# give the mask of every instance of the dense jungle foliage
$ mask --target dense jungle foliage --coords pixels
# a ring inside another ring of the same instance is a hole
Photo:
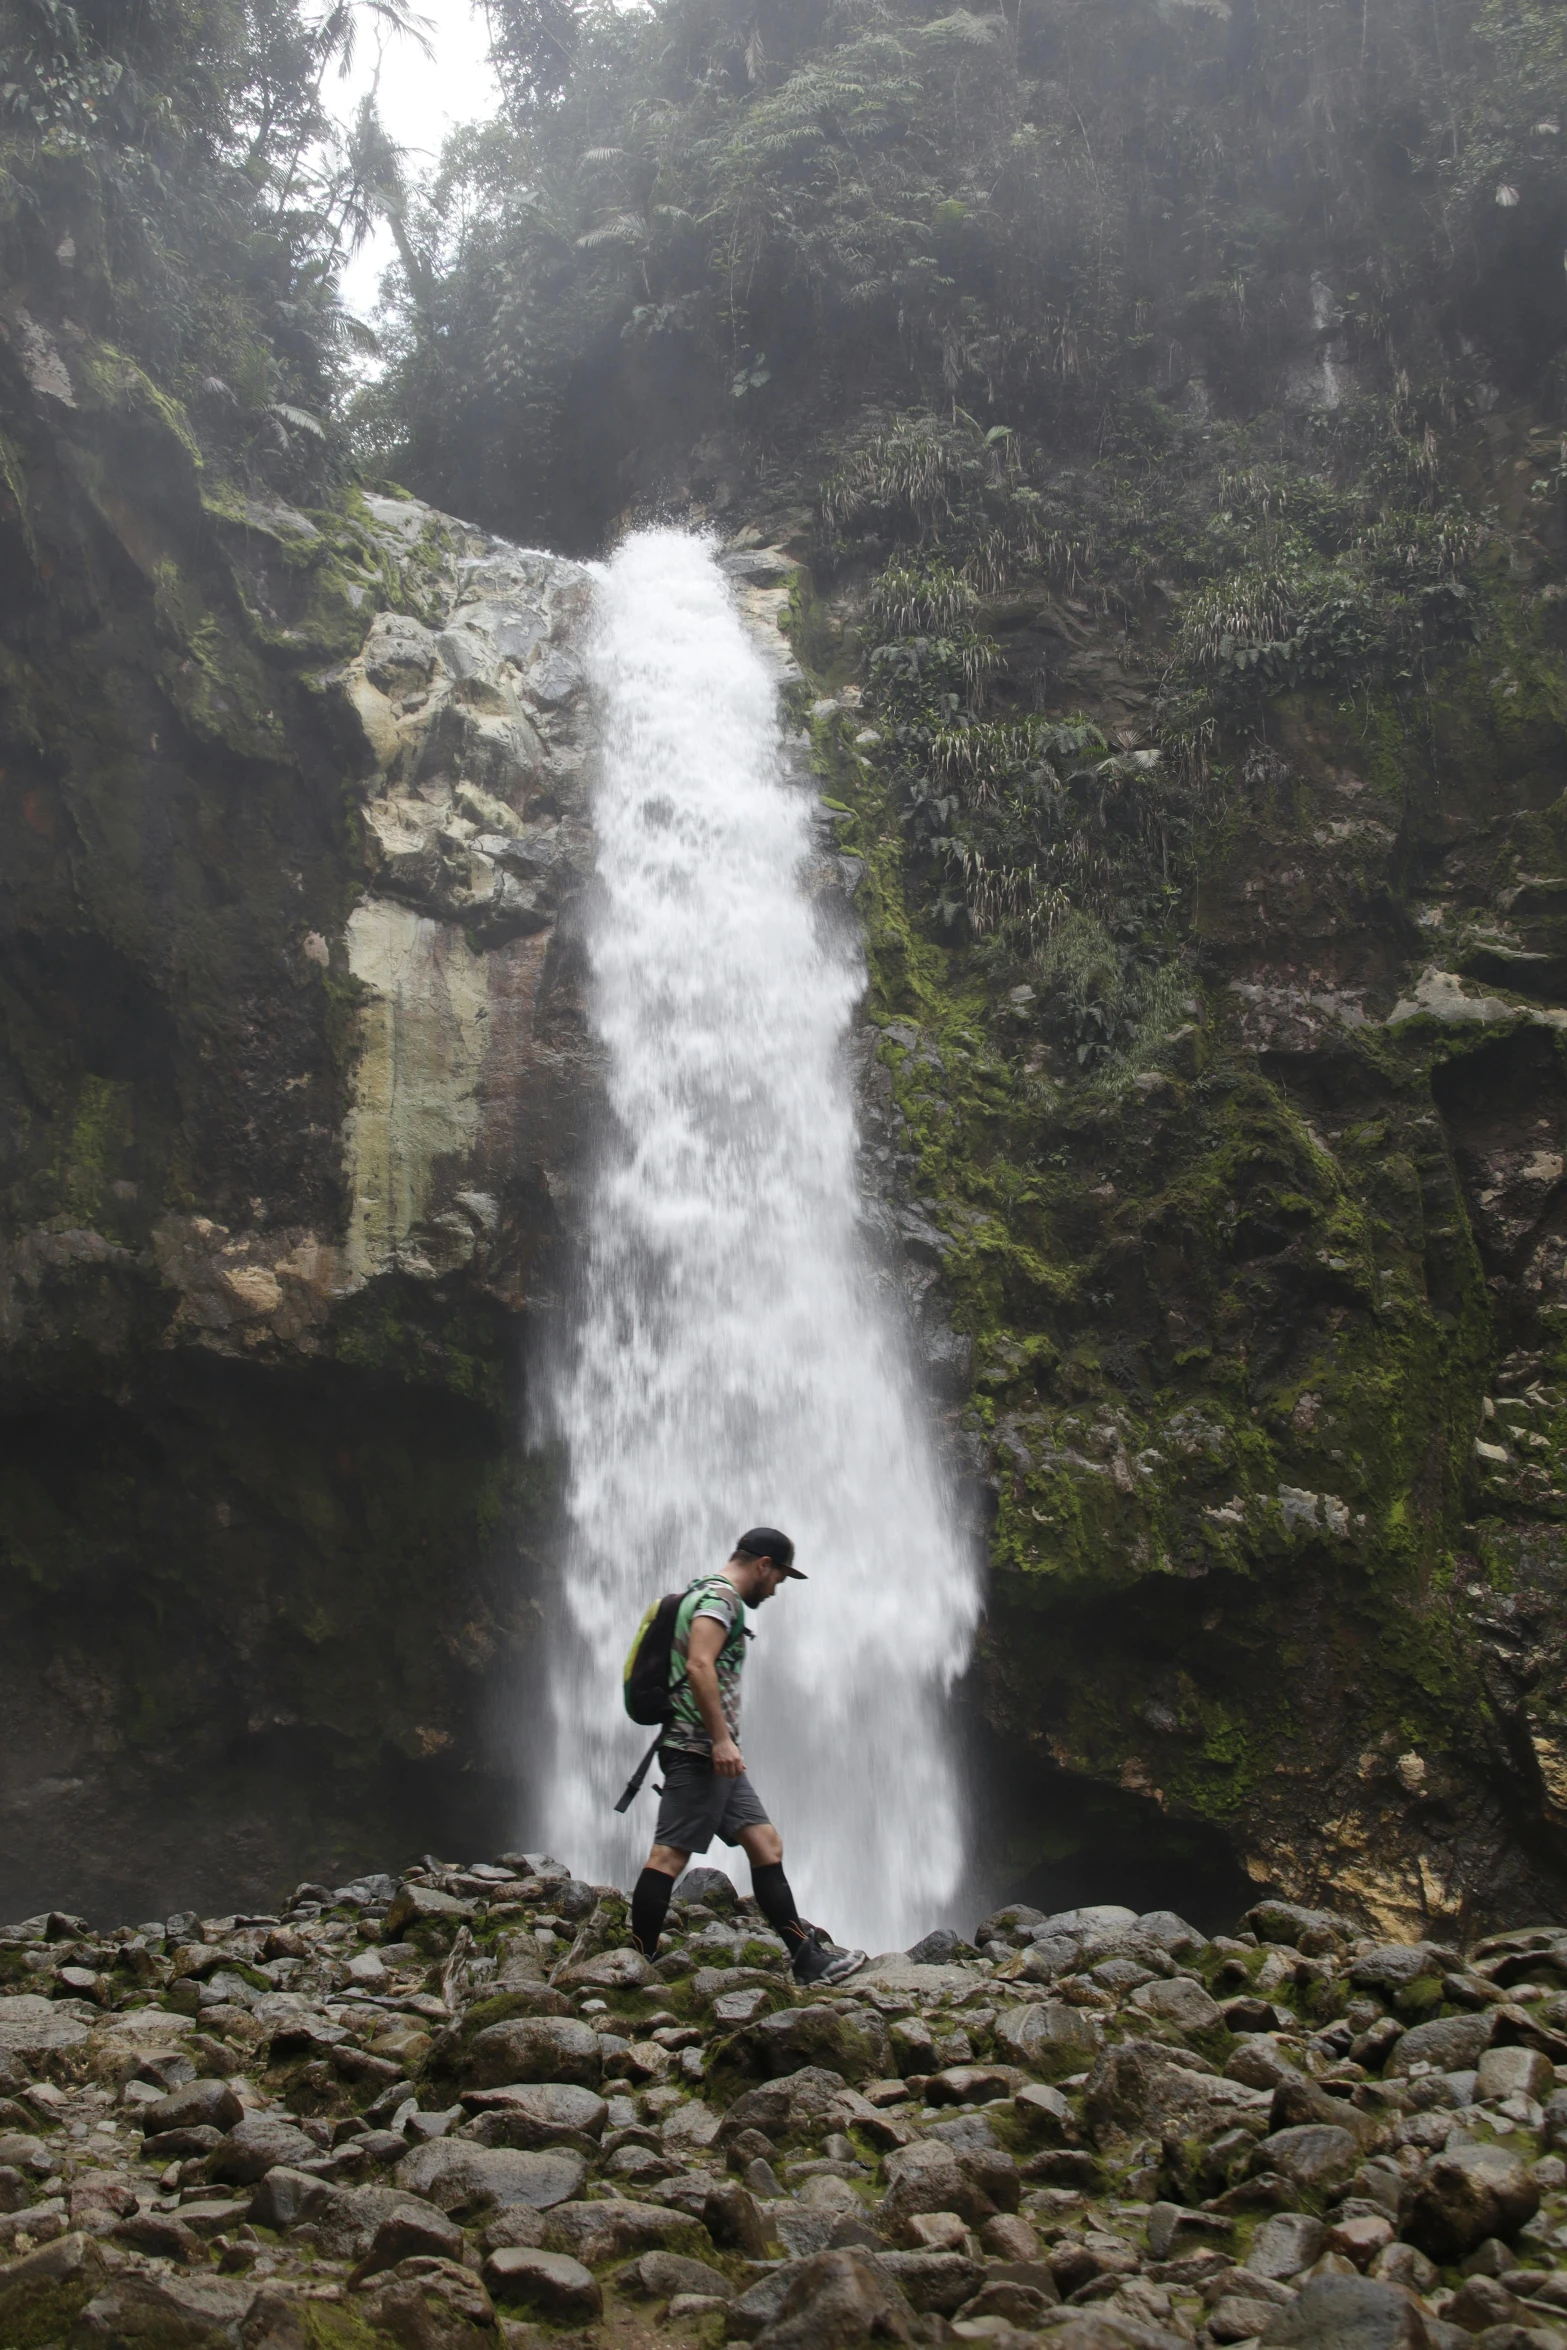
[[[903,775],[902,807],[938,929],[1055,956],[1083,1060],[1101,1058],[1137,1003],[1220,736],[1233,752],[1268,696],[1300,686],[1409,688],[1482,629],[1493,521],[1464,494],[1461,436],[1509,396],[1558,414],[1566,403],[1567,21],[1539,0],[1023,0],[990,12],[891,0],[670,0],[648,11],[575,0],[486,0],[504,111],[453,142],[432,185],[413,199],[370,101],[346,136],[333,122],[334,82],[359,37],[423,37],[407,0],[1,1],[0,227],[8,276],[132,353],[181,399],[214,457],[300,496],[358,464],[527,541],[590,548],[625,514],[669,503],[813,501],[817,576],[866,582],[862,653],[871,711]],[[999,657],[990,604],[1037,585],[1156,644],[1167,671],[1157,730],[1138,749],[1099,740]],[[353,346],[372,340],[336,299],[338,267],[380,216],[400,248],[384,371],[355,391]],[[1567,459],[1536,484],[1541,507],[1560,506]],[[1079,945],[1056,940],[1070,905]]]
[[[992,11],[887,0],[675,0],[649,13],[551,0],[491,0],[505,114],[455,143],[422,205],[388,373],[358,408],[364,454],[433,498],[534,541],[589,546],[624,512],[817,501],[807,544],[819,579],[866,583],[861,649],[870,710],[901,773],[901,804],[939,932],[1044,959],[1082,1062],[1103,1060],[1146,1010],[1183,846],[1205,814],[1216,746],[1267,779],[1256,719],[1268,696],[1300,687],[1418,692],[1443,657],[1481,632],[1496,522],[1465,493],[1463,438],[1508,398],[1562,413],[1567,204],[1567,25],[1538,0],[1027,0]],[[1157,727],[1134,748],[1097,740],[997,650],[997,599],[1038,587],[1154,646],[1166,674]],[[1560,501],[1560,467],[1538,484],[1543,507]]]
[[[374,349],[374,336],[345,313],[337,297],[337,273],[375,219],[401,213],[399,168],[369,105],[346,134],[332,111],[338,82],[366,37],[424,38],[404,0],[202,0],[0,0],[0,278],[16,297],[122,349],[183,404],[209,454],[253,479],[304,491],[346,474],[347,445],[339,414],[355,353]]]

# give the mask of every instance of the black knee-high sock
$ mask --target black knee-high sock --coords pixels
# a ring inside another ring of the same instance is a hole
[[[640,1875],[632,1896],[630,1921],[633,1938],[643,1955],[650,1960],[656,1955],[658,1942],[673,1892],[675,1880],[661,1871],[646,1866]]]
[[[755,1898],[764,1915],[792,1952],[805,1941],[805,1930],[799,1919],[793,1895],[781,1863],[752,1865],[752,1885]]]

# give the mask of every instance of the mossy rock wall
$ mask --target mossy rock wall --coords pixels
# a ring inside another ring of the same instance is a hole
[[[1157,1853],[1162,1816],[1208,1917],[1246,1881],[1353,1907],[1389,1927],[1564,1911],[1567,1868],[1560,1706],[1566,1537],[1567,988],[1560,925],[1567,898],[1567,698],[1549,533],[1493,587],[1480,642],[1436,662],[1419,689],[1262,692],[1211,739],[1223,777],[1194,836],[1160,948],[1178,992],[1125,1048],[1086,1063],[1064,1043],[1037,957],[945,926],[909,828],[909,773],[866,678],[866,577],[840,550],[797,590],[795,643],[813,672],[812,744],[838,854],[850,857],[869,946],[867,1126],[882,1221],[948,1412],[953,1461],[972,1495],[993,1578],[969,1694],[992,1785],[993,1865],[1010,1895],[1115,1898],[1111,1845]],[[1098,723],[1112,747],[1156,742],[1169,627],[1153,598],[1132,622],[1076,607],[1071,657],[1036,663],[1060,591],[1043,584],[976,607],[999,661],[990,692]],[[1502,501],[1537,428],[1519,411],[1469,450],[1472,491]]]
[[[508,551],[414,502],[344,490],[308,514],[212,473],[177,408],[128,360],[57,319],[7,312],[0,354],[0,1915],[54,1901],[115,1915],[242,1899],[264,1908],[304,1873],[334,1880],[418,1842],[491,1848],[511,1831],[519,1764],[512,1707],[528,1686],[535,1619],[526,1567],[554,1523],[554,1471],[519,1455],[525,1333],[556,1232],[551,1186],[572,1155],[593,1075],[575,999],[571,901],[582,867],[580,687],[568,656],[583,574]],[[470,842],[526,843],[544,833],[558,846],[546,883],[527,896]]]

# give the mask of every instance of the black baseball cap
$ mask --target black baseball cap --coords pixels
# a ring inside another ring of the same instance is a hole
[[[757,1559],[768,1558],[781,1573],[794,1579],[808,1579],[793,1563],[795,1547],[791,1539],[775,1528],[755,1527],[740,1536],[734,1546],[735,1553]]]

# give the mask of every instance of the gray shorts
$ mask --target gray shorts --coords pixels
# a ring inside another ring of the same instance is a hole
[[[716,1773],[707,1759],[666,1748],[660,1755],[663,1783],[654,1842],[687,1853],[706,1853],[715,1834],[728,1846],[737,1846],[743,1829],[768,1823],[768,1815],[746,1774],[727,1776]]]

